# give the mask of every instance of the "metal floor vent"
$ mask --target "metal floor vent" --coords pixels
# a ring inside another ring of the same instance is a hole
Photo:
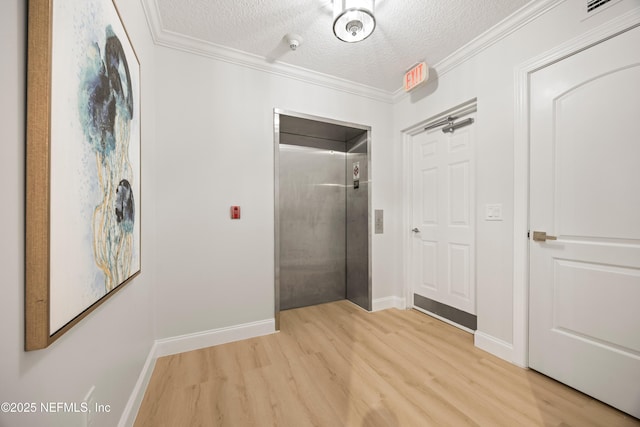
[[[612,0],[588,0],[587,3],[587,13],[589,13],[593,11],[611,1]]]

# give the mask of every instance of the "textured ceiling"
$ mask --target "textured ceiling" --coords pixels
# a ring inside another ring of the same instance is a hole
[[[155,1],[162,30],[179,34],[263,57],[266,61],[289,64],[390,92],[396,91],[402,84],[402,76],[415,62],[426,61],[430,66],[440,61],[526,4],[530,0],[377,0],[375,8],[377,26],[373,35],[361,42],[352,44],[341,42],[332,33],[332,0],[150,0]],[[296,51],[291,51],[284,37],[288,32],[302,35],[303,43]]]

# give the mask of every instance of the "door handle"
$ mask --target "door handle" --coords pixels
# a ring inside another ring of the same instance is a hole
[[[415,233],[417,233],[421,231],[416,227],[411,230],[412,231]]]
[[[533,241],[542,242],[544,242],[548,240],[557,240],[557,236],[547,235],[547,233],[542,231],[534,231],[533,234]]]

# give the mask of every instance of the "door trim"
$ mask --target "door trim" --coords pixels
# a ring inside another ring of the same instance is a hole
[[[528,353],[529,349],[528,337],[529,297],[529,188],[530,184],[529,131],[529,106],[530,102],[529,91],[529,77],[534,72],[640,25],[640,7],[639,7],[564,43],[553,49],[529,60],[516,67],[514,71],[514,190],[513,269],[513,336],[511,362],[522,367],[529,367]]]
[[[402,256],[403,262],[402,269],[404,281],[403,294],[406,309],[413,308],[414,304],[413,289],[412,250],[413,234],[411,230],[414,226],[412,221],[413,203],[412,197],[413,193],[413,137],[418,134],[424,131],[424,128],[445,118],[451,115],[469,114],[477,111],[477,98],[474,98],[415,124],[401,131],[403,148],[402,156],[403,168],[403,192],[402,196],[404,201],[402,209]]]
[[[367,135],[367,152],[368,188],[367,198],[368,248],[368,310],[372,311],[372,236],[373,232],[372,219],[372,187],[373,181],[372,177],[371,144],[371,127],[365,125],[322,117],[278,108],[273,108],[274,139],[274,155],[274,164],[274,308],[275,330],[280,331],[280,220],[279,197],[280,193],[279,186],[280,182],[279,175],[280,166],[279,157],[280,135],[280,116],[283,115],[311,120],[364,130]]]

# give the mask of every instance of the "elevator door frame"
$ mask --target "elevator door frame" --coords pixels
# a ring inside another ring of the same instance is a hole
[[[279,205],[280,187],[279,176],[280,170],[279,163],[280,141],[280,117],[281,115],[305,119],[348,127],[356,129],[360,129],[366,132],[368,178],[367,195],[367,215],[368,243],[367,241],[368,276],[367,280],[368,286],[368,311],[372,311],[372,217],[371,213],[372,211],[371,146],[371,127],[355,123],[342,121],[308,114],[274,108],[274,237],[275,241],[274,254],[275,279],[274,288],[274,310],[275,326],[276,330],[280,330],[280,209]]]

